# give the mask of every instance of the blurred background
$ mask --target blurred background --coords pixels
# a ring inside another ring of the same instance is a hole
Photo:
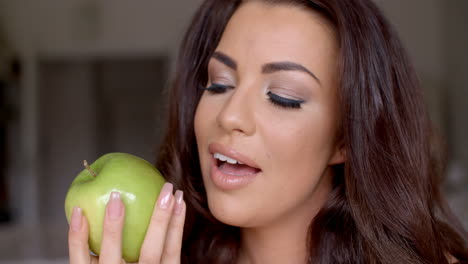
[[[173,70],[179,44],[190,19],[201,0],[142,1],[110,0],[99,1],[91,0],[0,0],[0,263],[67,263],[67,226],[63,206],[65,195],[72,180],[82,168],[82,159],[93,161],[102,154],[115,151],[132,153],[153,162],[155,146],[160,143],[165,113],[163,94]],[[413,60],[425,90],[426,100],[434,124],[445,138],[449,153],[448,175],[444,183],[444,190],[454,210],[468,228],[468,73],[468,0],[376,0],[398,31]]]

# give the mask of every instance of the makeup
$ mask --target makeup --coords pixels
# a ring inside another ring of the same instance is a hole
[[[231,190],[243,188],[249,184],[261,173],[261,169],[259,167],[254,161],[235,150],[217,143],[211,143],[209,146],[209,150],[211,158],[210,161],[210,177],[216,187],[225,190]]]
[[[248,166],[246,165],[229,165],[221,164],[218,168],[218,161],[212,156],[211,162],[210,177],[214,185],[218,188],[224,190],[231,190],[240,189],[252,183],[255,179],[261,172],[260,170],[250,170],[240,169],[236,170],[233,166]],[[228,165],[231,168],[227,168]],[[250,171],[247,174],[246,171]]]

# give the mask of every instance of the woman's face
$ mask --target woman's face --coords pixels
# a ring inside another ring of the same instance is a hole
[[[344,155],[335,139],[339,124],[339,110],[337,98],[337,45],[333,30],[321,16],[310,11],[284,5],[270,5],[254,1],[243,4],[230,19],[215,53],[209,63],[207,89],[200,100],[195,116],[195,130],[202,173],[210,210],[217,219],[227,224],[243,227],[256,227],[269,224],[290,217],[305,217],[310,220],[322,205],[331,189],[331,173],[330,166],[344,161]],[[234,160],[220,161],[226,159],[217,152]]]

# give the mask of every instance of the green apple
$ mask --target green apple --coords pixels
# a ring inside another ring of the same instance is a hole
[[[90,166],[85,162],[86,168],[78,174],[72,183],[68,191],[65,202],[65,211],[68,222],[70,222],[73,207],[77,206],[81,208],[89,223],[89,246],[92,251],[99,255],[101,246],[105,209],[110,197],[111,192],[118,191],[125,206],[125,220],[122,237],[122,255],[126,262],[137,262],[142,244],[147,230],[156,200],[165,181],[160,172],[144,159],[126,153],[110,153],[101,157]]]

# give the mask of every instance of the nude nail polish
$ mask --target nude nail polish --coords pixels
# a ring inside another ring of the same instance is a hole
[[[123,205],[120,198],[120,193],[118,192],[112,192],[110,198],[110,200],[108,206],[108,214],[111,220],[115,220],[119,219],[122,215],[123,209]]]
[[[183,207],[183,192],[179,190],[177,190],[175,194],[175,198],[176,202],[174,212],[176,215],[180,215],[182,213]]]
[[[165,183],[160,193],[159,198],[158,204],[161,209],[165,209],[169,208],[170,203],[172,198],[173,185],[170,183]]]
[[[71,223],[70,223],[72,230],[76,232],[80,231],[81,227],[82,211],[83,210],[79,207],[74,207],[72,212]]]

